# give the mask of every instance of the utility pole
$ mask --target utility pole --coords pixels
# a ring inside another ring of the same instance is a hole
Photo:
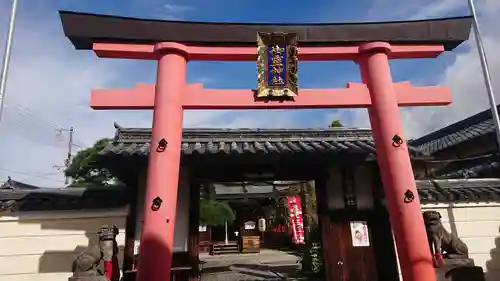
[[[6,91],[7,82],[7,78],[11,54],[13,39],[15,23],[16,16],[18,3],[18,0],[13,0],[11,12],[10,16],[8,32],[6,41],[2,67],[0,75],[0,121],[2,116],[3,110]]]
[[[474,32],[479,56],[483,74],[483,78],[485,83],[489,101],[493,121],[495,126],[497,142],[497,147],[500,148],[500,120],[492,84],[491,77],[487,60],[486,54],[484,48],[480,30],[475,8],[473,0],[468,0],[469,8],[471,14],[473,18],[473,28]]]
[[[71,164],[72,154],[72,149],[74,145],[73,140],[74,131],[74,127],[70,127],[69,129],[60,129],[57,131],[61,134],[64,132],[69,132],[69,135],[67,156],[65,160],[64,161],[64,165],[62,166],[56,165],[52,166],[57,169],[59,169],[63,168],[68,169]],[[70,182],[70,178],[67,176],[65,176],[65,186],[67,186]]]

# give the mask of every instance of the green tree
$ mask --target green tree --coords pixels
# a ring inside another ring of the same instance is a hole
[[[72,186],[102,185],[108,184],[111,180],[116,180],[116,177],[100,162],[98,153],[102,150],[109,144],[113,142],[113,139],[108,138],[104,138],[99,140],[91,147],[80,150],[73,158],[69,166],[65,171],[65,175],[73,179],[73,183]]]
[[[332,128],[336,128],[343,127],[343,124],[339,121],[341,120],[333,120],[329,126],[328,127]]]
[[[199,222],[201,225],[214,226],[220,226],[224,225],[227,220],[228,224],[235,222],[235,213],[228,203],[229,202],[223,201],[217,201],[215,197],[215,186],[211,183],[201,184],[200,191],[200,211]]]
[[[235,219],[235,214],[234,212],[227,202],[223,201],[217,201],[212,199],[200,198],[200,217],[199,221],[201,225],[214,226],[223,226],[227,220],[230,225]]]

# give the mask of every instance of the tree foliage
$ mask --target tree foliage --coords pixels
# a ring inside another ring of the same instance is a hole
[[[333,120],[329,126],[331,128],[338,128],[343,127],[343,125],[340,120]]]
[[[116,177],[100,162],[98,153],[107,145],[114,140],[109,138],[104,138],[99,140],[91,147],[79,151],[73,158],[69,166],[65,171],[65,175],[73,179],[73,186],[100,185],[106,185]]]
[[[235,214],[232,209],[227,202],[223,201],[217,201],[212,199],[200,198],[200,218],[199,220],[201,225],[214,226],[220,226],[224,225],[226,221],[230,224],[230,223],[234,222],[235,218]]]
[[[230,224],[234,222],[236,217],[235,213],[228,203],[224,201],[217,201],[215,197],[215,186],[211,183],[205,183],[200,186],[200,213],[199,222],[201,225],[214,226],[220,226],[224,225],[226,221]]]
[[[115,174],[108,170],[100,160],[98,153],[104,149],[109,144],[113,142],[113,139],[107,138],[100,139],[91,147],[79,151],[73,158],[69,166],[65,171],[65,175],[73,179],[73,184],[70,186],[81,187],[99,185],[106,185],[113,181],[116,182],[125,175]],[[200,203],[200,223],[204,225],[215,226],[224,225],[225,221],[232,223],[235,219],[235,214],[227,202],[220,202],[215,199],[215,190],[212,184],[205,184],[201,186]]]

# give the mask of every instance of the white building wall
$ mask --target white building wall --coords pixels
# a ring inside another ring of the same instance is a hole
[[[121,263],[123,252],[125,223],[127,210],[122,210],[72,211],[28,212],[8,213],[0,214],[0,281],[67,281],[71,275],[72,263],[76,256],[90,245],[94,245],[97,241],[97,234],[102,224],[115,224],[120,230],[117,240],[120,250],[119,258]]]
[[[177,209],[174,237],[174,252],[182,252],[188,250],[189,224],[189,207],[190,189],[189,176],[186,168],[181,167],[180,171],[179,180],[177,202],[176,211]],[[140,177],[137,207],[138,208],[137,215],[137,224],[135,236],[136,236],[135,247],[135,253],[139,253],[140,244],[140,240],[143,220],[143,216],[145,208],[145,201],[144,203],[146,180],[146,172],[144,169]],[[169,198],[163,198],[163,204],[170,204]]]
[[[496,281],[500,280],[500,204],[496,203],[477,203],[472,204],[426,204],[422,205],[422,211],[433,210],[440,212],[444,226],[447,230],[461,238],[468,246],[470,256],[474,261],[477,266],[481,266],[485,272],[487,281]]]

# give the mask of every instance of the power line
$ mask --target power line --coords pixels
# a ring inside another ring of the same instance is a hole
[[[38,173],[40,174],[35,173],[31,173],[13,170],[4,168],[0,168],[0,170],[6,172],[14,174],[22,175],[31,177],[43,179],[48,180],[55,182],[63,182],[62,180],[58,180],[53,178],[48,177],[53,175],[55,175],[53,176],[60,174],[60,172],[44,173]]]
[[[22,105],[14,105],[15,109],[16,110],[20,110],[20,112],[23,112],[29,116],[35,119],[45,123],[53,128],[58,132],[59,132],[59,136],[63,136],[63,132],[69,132],[69,138],[71,139],[70,144],[73,146],[80,147],[85,147],[86,145],[83,141],[75,137],[74,131],[72,126],[70,129],[66,129],[63,127],[55,123],[42,118],[35,113],[29,109],[21,106]]]
[[[79,140],[75,137],[75,131],[73,126],[68,129],[64,128],[56,123],[47,120],[41,117],[29,109],[24,107],[20,105],[13,105],[8,107],[12,109],[16,112],[15,113],[28,118],[29,119],[39,121],[46,127],[54,131],[53,135],[57,136],[62,142],[62,136],[68,133],[69,137],[68,137],[66,158],[64,161],[64,165],[55,165],[52,167],[59,170],[62,168],[69,168],[73,154],[73,148],[76,147],[81,148],[85,146],[84,142]],[[19,126],[22,131],[24,135],[26,132],[26,126]],[[65,175],[65,185],[69,184],[70,178]],[[80,144],[76,143],[80,141]],[[32,131],[29,132],[32,133]]]
[[[57,183],[62,185],[64,182],[63,180],[59,180],[47,177],[32,175],[27,175],[27,177],[22,180],[25,181],[26,181],[33,178],[42,179],[50,182]],[[60,187],[62,186],[57,186]]]
[[[6,107],[13,108],[19,114],[27,117],[34,120],[39,121],[43,123],[47,126],[56,129],[62,129],[63,127],[59,125],[54,122],[49,121],[41,117],[40,116],[29,109],[20,105],[14,104],[16,105],[9,105]]]
[[[422,162],[427,163],[445,163],[464,162],[471,161],[481,159],[487,159],[492,158],[499,157],[500,155],[499,153],[488,153],[490,154],[486,154],[475,156],[464,158],[441,159],[431,160],[422,160]]]
[[[41,173],[30,173],[14,170],[0,167],[0,170],[17,174],[28,175],[33,175],[46,176],[55,175],[59,174],[59,172]]]
[[[42,117],[38,114],[27,108],[20,105],[9,105],[6,107],[15,110],[15,114],[28,118],[29,120],[38,121],[42,123],[45,127],[49,128],[55,132],[57,137],[63,136],[63,132],[68,131],[68,129],[66,129],[62,126],[54,122],[48,120]],[[71,137],[73,138],[72,141],[73,146],[81,148],[86,146],[85,142],[75,137],[74,133]],[[18,127],[24,132],[26,129],[24,125],[23,126],[19,125]]]

